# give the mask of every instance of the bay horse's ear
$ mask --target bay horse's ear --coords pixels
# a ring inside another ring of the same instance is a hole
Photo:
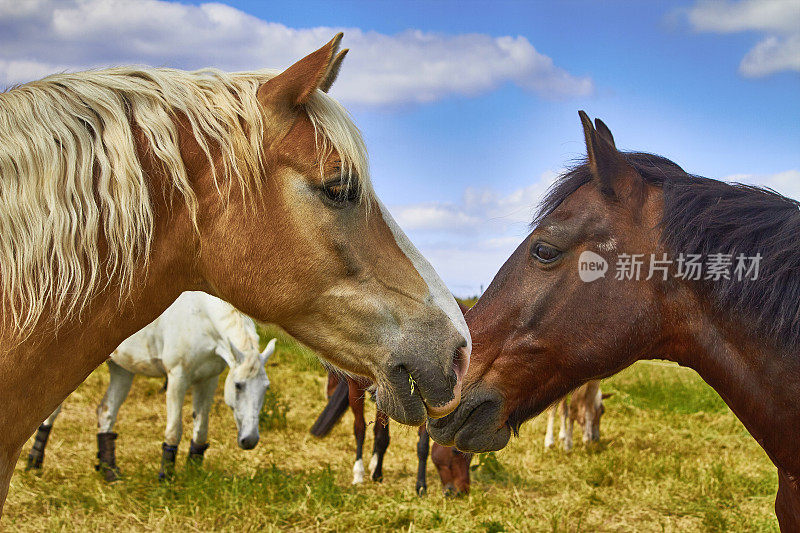
[[[298,61],[281,73],[261,85],[258,89],[257,97],[260,103],[265,106],[279,106],[292,109],[305,103],[313,92],[327,82],[333,66],[338,71],[342,58],[335,56],[344,33],[339,32],[329,43]],[[333,80],[331,78],[328,88]]]
[[[595,120],[595,125],[596,131],[598,135],[606,140],[612,147],[616,148],[613,136],[610,130],[604,122],[597,117]]]
[[[349,49],[344,49],[338,53],[333,61],[332,61],[327,74],[325,78],[318,88],[327,93],[337,78],[343,61],[346,55],[349,51]]]
[[[600,120],[596,120],[597,128],[596,130],[587,114],[582,109],[579,113],[584,132],[589,166],[593,176],[599,184],[601,190],[605,195],[613,197],[630,195],[638,186],[640,179],[634,168],[628,164],[624,157],[616,148],[613,137],[608,127]]]

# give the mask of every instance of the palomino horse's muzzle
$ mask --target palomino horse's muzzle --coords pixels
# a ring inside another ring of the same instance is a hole
[[[444,358],[431,358],[429,353],[416,351],[406,352],[414,355],[395,358],[386,374],[377,378],[377,407],[392,418],[402,423],[417,426],[423,424],[427,418],[440,418],[452,412],[460,402],[463,379],[466,373],[469,360],[469,351],[466,340],[460,338],[452,344]]]

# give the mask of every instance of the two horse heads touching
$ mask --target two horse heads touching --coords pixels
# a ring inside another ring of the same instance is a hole
[[[424,424],[436,442],[470,452],[501,449],[522,424],[583,383],[614,374],[639,359],[662,358],[693,368],[718,392],[779,467],[776,513],[783,531],[800,531],[800,204],[768,190],[692,176],[667,159],[644,153],[620,153],[607,126],[580,113],[589,158],[560,178],[545,199],[528,236],[505,263],[481,299],[464,317],[448,289],[395,223],[372,189],[364,142],[346,111],[327,94],[348,50],[338,51],[342,34],[282,72],[258,71],[239,73],[118,68],[52,76],[0,93],[0,406],[0,506],[4,500],[22,444],[51,412],[125,339],[159,316],[183,291],[197,290],[219,297],[257,320],[278,324],[334,366],[376,383],[378,409],[405,425]],[[686,276],[686,258],[756,260],[742,275]],[[586,256],[624,266],[623,259],[650,257],[650,268],[585,278],[578,274]]]
[[[471,342],[465,321],[448,289],[395,223],[371,188],[366,151],[360,133],[342,107],[325,93],[336,78],[347,50],[337,52],[342,35],[280,73],[261,71],[232,74],[215,71],[186,72],[166,69],[113,69],[53,76],[0,93],[0,281],[3,311],[0,338],[0,502],[4,502],[12,472],[24,442],[50,413],[125,339],[160,315],[185,290],[200,290],[223,299],[258,320],[277,323],[332,364],[377,382],[378,408],[400,422],[416,425],[451,412],[460,400],[461,383],[469,361]]]
[[[776,511],[782,531],[800,531],[800,286],[800,204],[771,191],[689,175],[671,161],[651,154],[618,152],[609,129],[599,119],[594,126],[584,112],[580,112],[589,160],[560,177],[545,199],[530,234],[504,264],[476,305],[466,315],[475,346],[458,408],[449,416],[428,422],[430,435],[437,441],[470,452],[502,449],[520,425],[584,382],[614,374],[639,359],[662,358],[693,368],[717,391],[778,467],[779,483]],[[580,257],[590,252],[613,263],[640,253],[645,257],[676,260],[660,275],[609,275],[585,282],[579,275]],[[760,258],[759,274],[716,276],[695,280],[681,275],[681,258],[690,255]]]

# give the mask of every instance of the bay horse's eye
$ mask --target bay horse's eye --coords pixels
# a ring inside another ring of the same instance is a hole
[[[357,179],[353,177],[341,176],[337,176],[336,178],[323,182],[322,189],[325,199],[335,207],[344,207],[350,204],[355,203],[359,195],[359,185]]]
[[[549,245],[542,243],[535,243],[532,248],[534,257],[539,261],[543,263],[551,263],[560,257],[561,251]]]

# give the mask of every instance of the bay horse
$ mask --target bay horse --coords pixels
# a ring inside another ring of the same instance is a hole
[[[371,388],[371,382],[339,375],[335,372],[329,372],[326,389],[328,403],[311,428],[310,433],[319,438],[325,437],[350,407],[354,417],[353,428],[356,447],[352,485],[363,483],[366,473],[363,460],[363,449],[366,433],[366,422],[364,410],[365,397]],[[418,465],[415,491],[421,496],[427,493],[427,461],[430,456],[440,476],[444,494],[448,496],[456,496],[469,493],[470,483],[469,467],[473,454],[462,452],[453,447],[446,447],[434,442],[432,449],[425,424],[419,426],[417,450]],[[389,418],[378,409],[373,426],[373,449],[369,465],[370,479],[378,483],[383,480],[382,465],[390,442],[389,427]]]
[[[114,428],[119,410],[127,397],[135,376],[166,377],[166,422],[159,479],[167,479],[174,471],[178,446],[182,436],[183,407],[186,394],[191,388],[193,405],[193,432],[189,449],[189,461],[200,465],[208,446],[209,418],[220,375],[225,369],[229,369],[224,385],[224,400],[231,409],[237,429],[237,443],[241,449],[253,449],[259,441],[259,417],[267,390],[270,384],[264,366],[275,349],[276,339],[272,339],[263,350],[259,351],[259,338],[254,321],[224,301],[204,293],[190,291],[182,294],[155,320],[121,343],[111,355],[108,364],[110,378],[106,392],[97,408],[98,470],[109,483],[119,477],[115,442],[117,438]],[[60,405],[37,430],[34,444],[28,456],[27,469],[41,469],[47,441],[60,410]]]
[[[258,321],[277,323],[335,366],[376,381],[380,409],[400,422],[417,425],[455,409],[472,347],[468,330],[456,302],[434,270],[408,240],[372,190],[363,138],[345,110],[326,93],[337,76],[347,50],[338,51],[342,34],[285,70],[232,73],[211,70],[193,72],[156,68],[121,68],[57,74],[0,93],[0,279],[2,315],[0,348],[0,502],[4,502],[20,448],[40,423],[125,339],[161,314],[185,290],[200,290],[223,299]]]
[[[612,375],[640,359],[665,358],[696,370],[720,395],[777,466],[779,483],[775,511],[782,531],[800,532],[800,253],[800,203],[767,189],[692,176],[666,158],[644,153],[618,151],[609,128],[599,119],[594,124],[580,111],[588,159],[562,176],[544,199],[530,233],[501,268],[480,300],[466,315],[475,347],[460,406],[450,416],[428,422],[433,439],[471,452],[503,448],[522,423],[583,382]],[[650,256],[650,267],[634,276],[633,259]]]

